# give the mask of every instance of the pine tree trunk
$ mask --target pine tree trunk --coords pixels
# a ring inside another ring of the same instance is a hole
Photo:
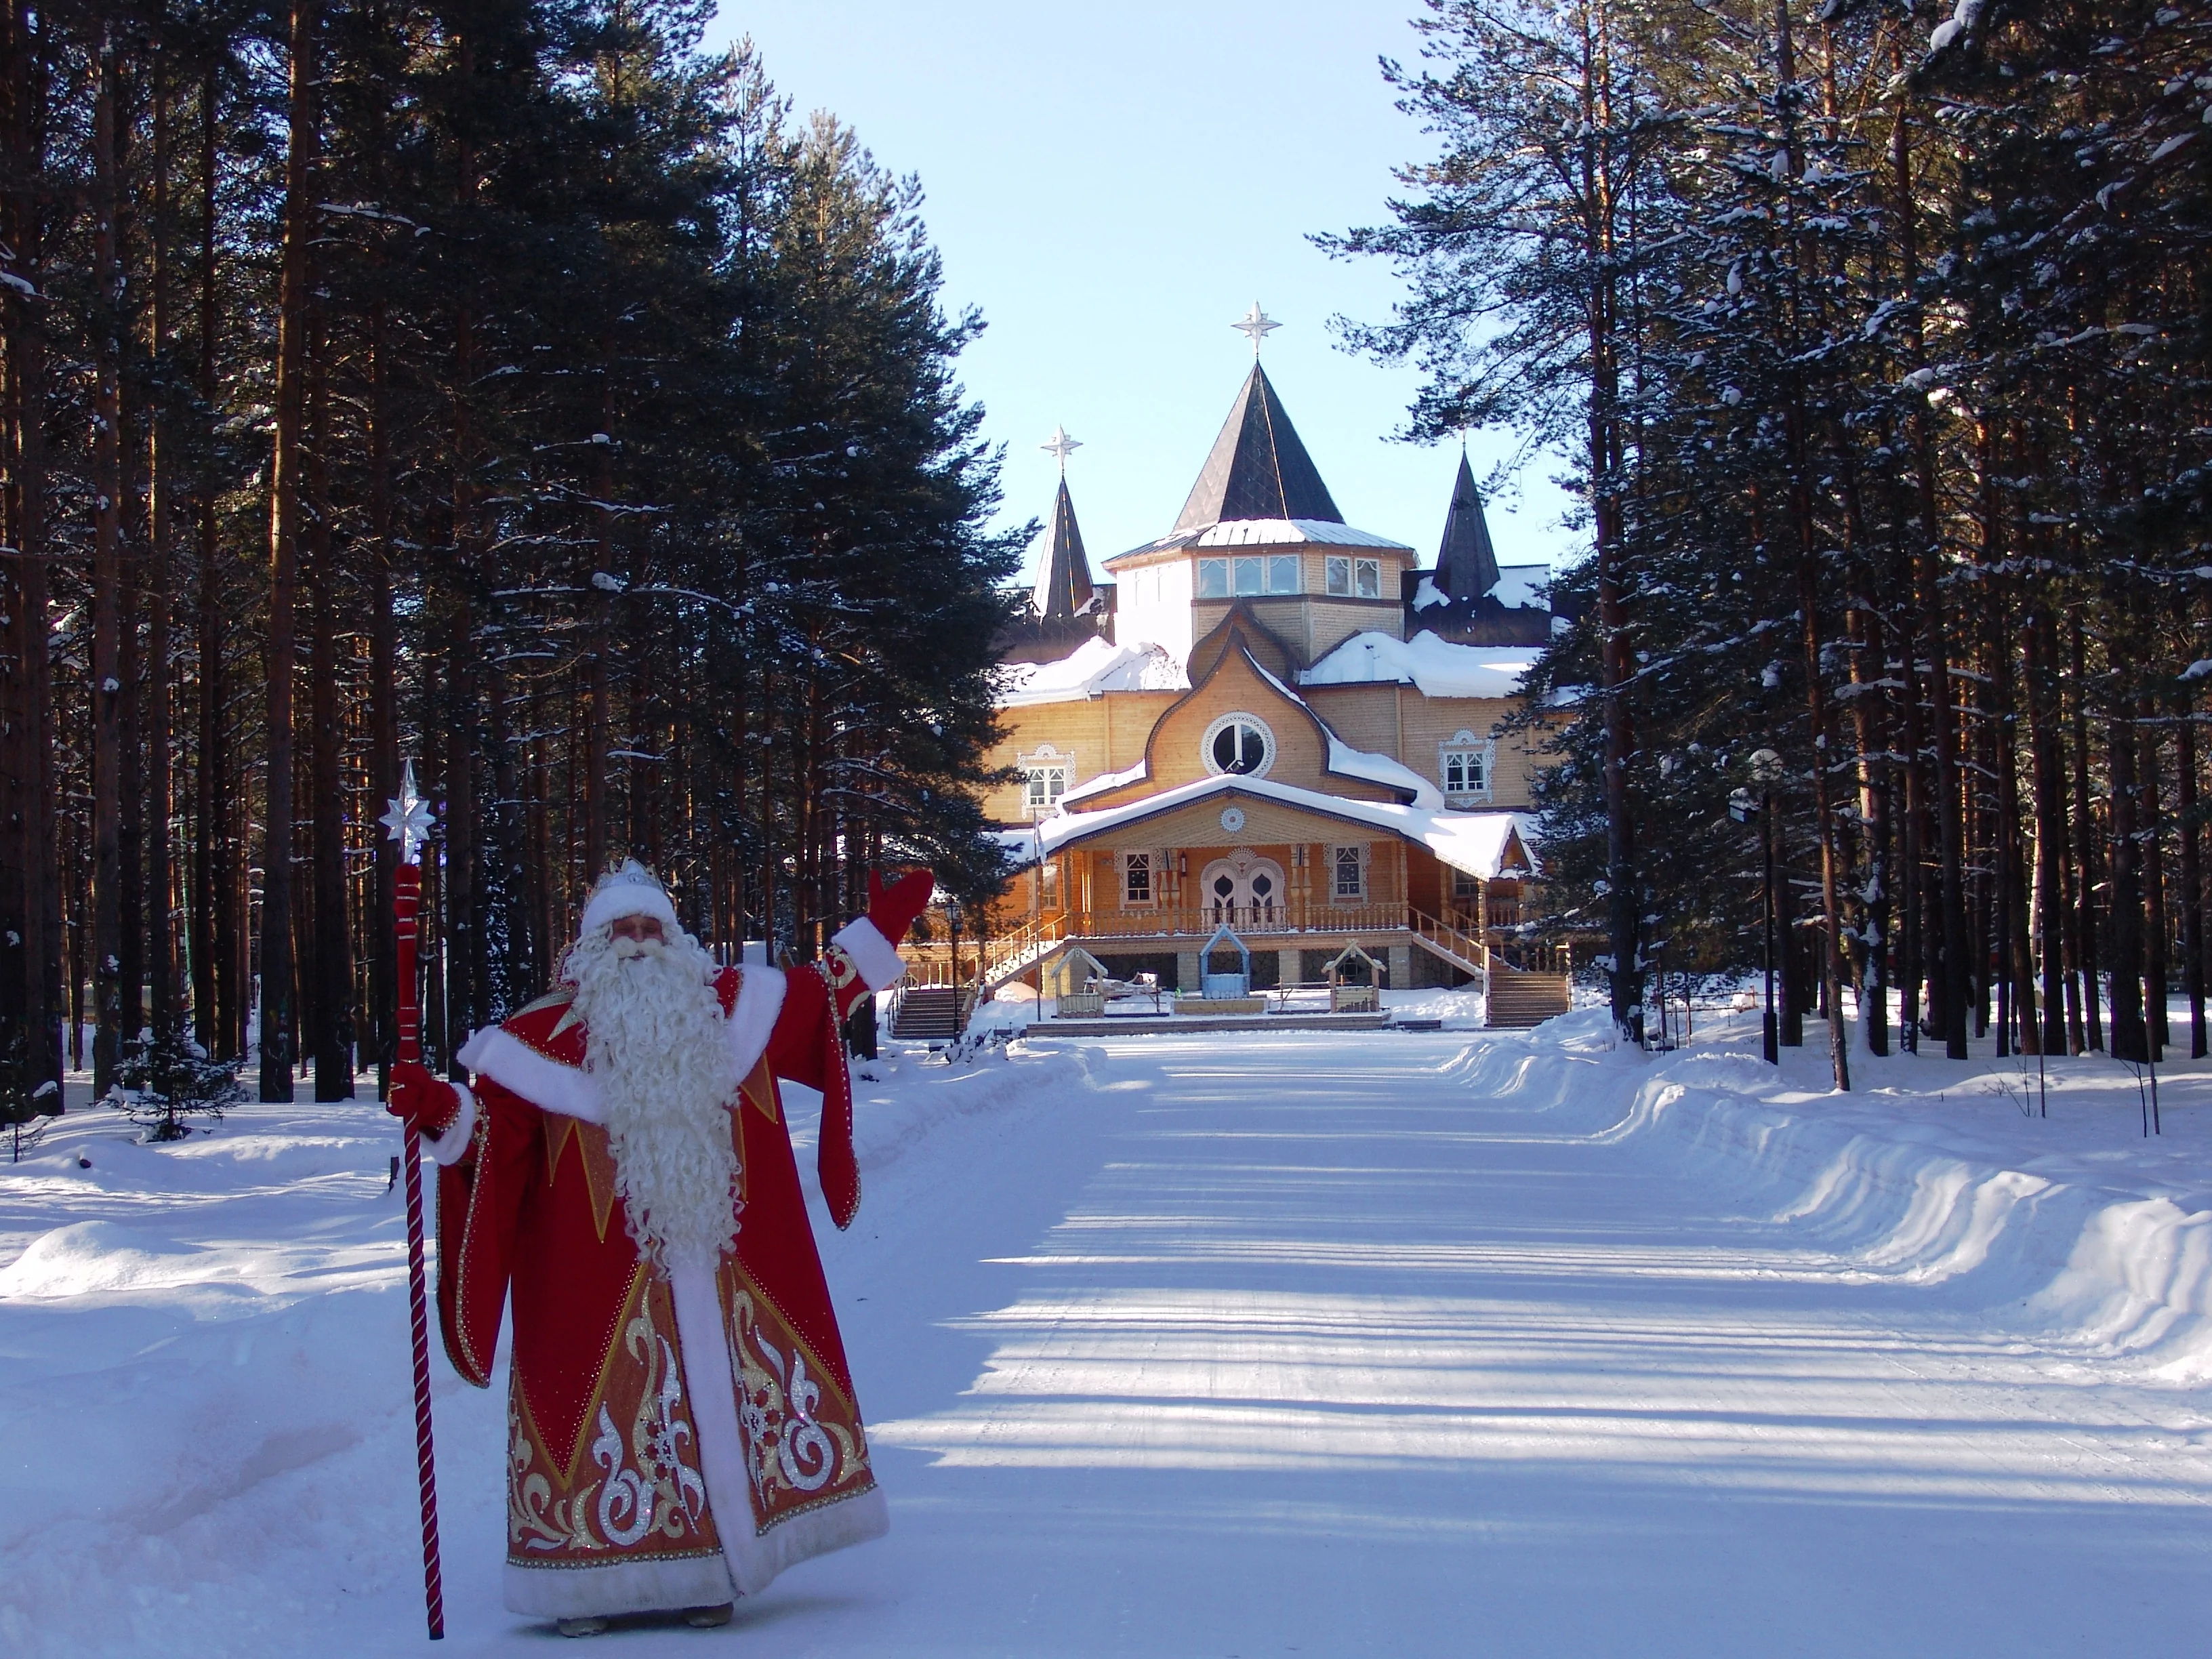
[[[2170,969],[2165,865],[2162,842],[2165,829],[2161,810],[2160,761],[2155,703],[2146,696],[2138,707],[2141,864],[2145,903],[2144,998],[2149,1058],[2161,1060],[2170,1040],[2166,1008],[2166,989]]]
[[[1923,919],[1925,915],[1923,828],[1928,817],[1916,628],[1893,622],[1887,635],[1897,653],[1893,666],[1903,686],[1898,696],[1903,756],[1899,769],[1903,784],[1898,866],[1899,965],[1901,1045],[1906,1051],[1918,1053],[1924,1012]],[[1911,556],[1900,546],[1895,550],[1896,571],[1890,589],[1909,619],[1913,593]]]
[[[2069,617],[2070,665],[2073,695],[2075,823],[2076,827],[2076,956],[2081,978],[2086,1052],[2106,1050],[2100,983],[2100,953],[2096,899],[2100,868],[2091,787],[2088,697],[2084,633],[2078,609]]]
[[[225,684],[222,642],[222,594],[214,482],[204,476],[193,493],[198,538],[197,644],[198,690],[193,890],[196,896],[191,949],[195,1036],[211,1057],[228,1060],[237,1055],[229,1036],[236,1024],[232,970],[236,949],[230,935],[228,810],[222,718]],[[217,76],[210,65],[199,87],[201,235],[198,297],[198,389],[203,410],[212,410],[217,393],[215,347],[217,310]]]
[[[294,1094],[292,1036],[295,1016],[293,896],[295,604],[301,501],[302,429],[305,413],[306,340],[310,299],[310,245],[314,231],[313,168],[317,143],[314,106],[316,0],[293,0],[289,25],[289,131],[283,258],[279,307],[270,546],[270,590],[266,652],[266,796],[260,961],[261,989],[259,1097],[265,1102],[289,1102]]]
[[[2191,1058],[2202,1059],[2208,1056],[2205,894],[2203,875],[2195,697],[2191,693],[2183,697],[2177,732],[2178,786],[2176,814],[2180,825],[2179,884],[2184,956],[2184,975],[2191,1016]]]
[[[351,981],[352,955],[346,884],[344,828],[340,775],[340,731],[334,585],[326,457],[329,441],[327,375],[319,361],[311,366],[307,531],[310,613],[311,709],[310,774],[313,912],[312,997],[306,1000],[313,1021],[307,1047],[315,1068],[314,1097],[319,1103],[351,1099],[353,1088]]]
[[[2065,850],[2068,835],[2063,757],[2057,728],[2057,644],[2048,592],[2039,595],[2023,629],[2028,660],[2028,710],[2035,804],[2039,902],[2034,921],[2043,975],[2043,1026],[2040,1052],[2050,1054],[2069,1052],[2064,939],[2068,912]]]
[[[114,1083],[125,1038],[122,975],[124,915],[121,815],[123,798],[120,555],[123,475],[121,454],[120,319],[111,315],[94,321],[93,460],[94,532],[89,698],[92,709],[92,963],[94,1014],[94,1087],[97,1096]],[[102,26],[95,69],[93,285],[103,306],[112,303],[119,284],[118,67],[112,24]]]
[[[64,947],[56,817],[56,722],[52,695],[48,556],[47,355],[41,326],[46,302],[11,289],[4,297],[9,382],[9,517],[15,580],[10,617],[15,632],[17,793],[11,805],[18,838],[20,1007],[26,1040],[26,1084],[53,1083],[52,1109],[58,1110],[64,1048],[60,1026],[67,1005],[61,983]],[[46,15],[15,0],[6,11],[6,229],[10,269],[40,297],[46,279],[40,183],[46,171],[45,113],[47,77],[43,52]]]
[[[152,830],[147,847],[147,910],[152,1030],[161,1037],[176,1030],[176,980],[170,830],[173,798],[171,634],[173,466],[166,401],[156,398],[150,410],[149,463],[150,591],[145,720],[150,746],[147,785]],[[165,362],[173,346],[169,288],[171,113],[165,54],[156,50],[154,70],[154,206],[150,275],[155,354]]]
[[[372,816],[381,813],[386,802],[398,795],[402,772],[398,747],[396,620],[393,607],[392,576],[397,560],[393,537],[386,397],[387,347],[381,302],[372,307],[369,328],[369,392],[367,415],[370,523],[370,770]],[[373,1061],[380,1069],[380,1096],[388,1093],[388,1068],[396,1057],[397,968],[392,904],[400,848],[380,826],[374,833],[375,880],[368,926],[372,948],[368,1022]]]
[[[2142,1001],[2142,967],[2143,956],[2141,853],[2138,840],[2140,799],[2136,763],[2137,738],[2124,699],[2115,695],[2109,717],[2108,741],[2111,781],[2112,1053],[2115,1059],[2141,1062],[2149,1058]]]

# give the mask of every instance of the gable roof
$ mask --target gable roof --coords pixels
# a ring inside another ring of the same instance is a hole
[[[1069,618],[1087,610],[1094,599],[1095,588],[1068,488],[1064,477],[1060,479],[1048,533],[1048,544],[1035,593],[1036,613],[1048,620]]]
[[[1174,527],[1176,535],[1232,520],[1278,520],[1341,524],[1345,521],[1261,367],[1255,361]]]

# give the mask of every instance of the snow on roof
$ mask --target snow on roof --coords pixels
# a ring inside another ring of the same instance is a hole
[[[1119,772],[1103,774],[1078,787],[1066,791],[1060,798],[1061,806],[1132,783],[1142,781],[1148,775],[1148,760],[1140,759],[1133,766]]]
[[[1425,696],[1504,699],[1517,696],[1522,678],[1533,665],[1539,651],[1534,647],[1478,647],[1451,643],[1425,629],[1410,641],[1401,641],[1376,630],[1354,635],[1298,677],[1302,685],[1391,683],[1416,684]]]
[[[1366,547],[1412,552],[1407,544],[1340,523],[1312,520],[1227,520],[1195,531],[1176,532],[1132,550],[1107,562],[1109,568],[1121,558],[1193,547],[1201,549],[1291,545],[1304,544]]]
[[[1091,811],[1066,811],[1031,829],[1000,832],[1000,842],[1028,861],[1053,854],[1072,842],[1217,794],[1242,793],[1319,811],[1389,831],[1427,847],[1442,862],[1486,880],[1498,877],[1509,842],[1516,830],[1533,865],[1534,857],[1527,817],[1509,811],[1454,812],[1424,806],[1348,800],[1262,778],[1224,773],[1120,805]]]
[[[996,706],[1005,708],[1083,699],[1109,691],[1188,689],[1182,668],[1160,647],[1141,642],[1121,647],[1094,636],[1064,659],[1042,664],[1012,664],[1003,665]]]
[[[1389,757],[1353,749],[1330,732],[1328,766],[1333,772],[1413,792],[1417,806],[1439,810],[1444,803],[1440,791],[1420,775]]]
[[[1547,564],[1501,566],[1498,580],[1490,592],[1500,604],[1508,607],[1545,609],[1548,605],[1540,590],[1552,580],[1553,572]]]

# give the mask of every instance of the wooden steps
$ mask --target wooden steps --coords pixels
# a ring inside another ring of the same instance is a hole
[[[1568,975],[1516,970],[1494,963],[1489,970],[1486,1008],[1486,1025],[1493,1029],[1527,1029],[1569,1011],[1571,1006],[1570,981]]]
[[[915,987],[908,988],[898,1002],[890,1035],[897,1040],[949,1042],[961,1036],[973,1006],[973,992],[964,987],[957,991],[951,987]]]

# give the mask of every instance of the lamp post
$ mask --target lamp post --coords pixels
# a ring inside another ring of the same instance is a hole
[[[949,933],[951,957],[949,972],[949,982],[954,994],[955,1025],[959,1024],[958,991],[960,988],[960,968],[959,957],[961,908],[957,898],[948,898],[946,908]]]

